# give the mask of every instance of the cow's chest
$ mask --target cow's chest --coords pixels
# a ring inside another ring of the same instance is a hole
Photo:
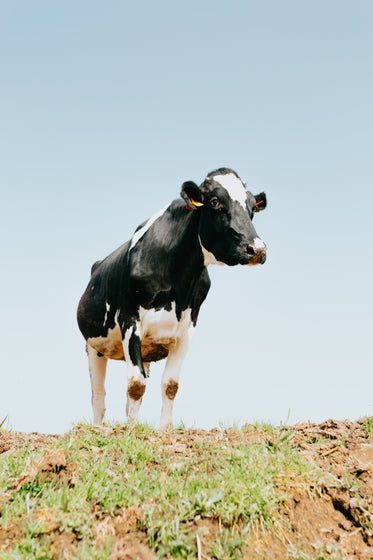
[[[140,308],[139,317],[139,321],[137,327],[140,331],[141,341],[142,357],[145,362],[157,361],[166,357],[170,351],[178,341],[188,334],[188,330],[191,325],[191,310],[188,309],[183,312],[180,320],[177,319],[175,308],[175,303],[173,303],[170,310],[163,309],[157,310]],[[121,330],[117,324],[113,329],[108,329],[107,335],[98,337],[90,338],[87,341],[90,346],[107,357],[112,359],[121,360],[125,359],[124,357]]]
[[[167,356],[169,352],[179,340],[186,336],[191,323],[191,313],[189,308],[182,313],[180,320],[178,320],[175,311],[175,304],[173,303],[171,310],[140,309],[140,330],[142,342],[142,354],[144,361],[156,361]]]

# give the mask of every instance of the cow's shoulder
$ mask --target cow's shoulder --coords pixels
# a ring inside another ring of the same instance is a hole
[[[129,271],[131,278],[144,278],[150,275],[154,278],[160,277],[164,278],[166,270],[168,271],[170,262],[174,255],[184,253],[185,235],[188,225],[188,215],[191,213],[185,209],[185,203],[181,200],[174,200],[160,211],[148,220],[142,223],[135,231],[130,243],[128,254],[128,259]]]

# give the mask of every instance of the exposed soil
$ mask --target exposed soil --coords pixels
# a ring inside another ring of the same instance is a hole
[[[280,436],[286,437],[288,444],[299,449],[304,458],[329,474],[330,483],[319,489],[304,489],[289,481],[284,481],[288,498],[276,519],[273,531],[264,530],[259,526],[252,528],[252,537],[243,550],[243,557],[248,559],[271,560],[314,558],[373,560],[373,455],[372,432],[361,422],[329,420],[321,424],[303,423],[281,429]],[[149,548],[146,534],[140,530],[143,519],[143,514],[140,505],[119,509],[114,517],[97,515],[96,534],[96,543],[99,548],[111,537],[110,560],[151,560],[157,557]],[[275,446],[277,436],[257,429],[250,425],[244,425],[240,431],[202,430],[188,430],[163,434],[155,431],[148,439],[155,444],[161,436],[171,463],[167,469],[179,468],[181,456],[185,460],[194,443],[208,439],[218,442],[227,438],[231,444],[237,446],[248,441],[258,445]],[[44,480],[54,476],[60,477],[70,485],[74,485],[79,465],[67,462],[63,451],[51,451],[45,453],[38,463],[27,468],[11,486],[17,491],[37,476]],[[74,554],[78,537],[72,532],[60,532],[52,511],[42,511],[44,531],[51,537],[51,551],[54,558],[68,558]],[[25,434],[0,431],[0,453],[14,454],[26,445],[32,449],[53,444],[59,436],[36,434]],[[210,546],[224,530],[218,520],[201,518],[189,523],[188,532],[196,534],[198,559],[213,558],[209,554]],[[6,550],[22,537],[22,530],[19,523],[8,521],[6,528],[0,528],[0,552]],[[112,428],[101,428],[113,434],[116,429]],[[0,494],[0,505],[8,496]],[[234,527],[229,530],[234,533]]]

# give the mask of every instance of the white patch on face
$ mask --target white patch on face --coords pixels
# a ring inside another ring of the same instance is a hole
[[[251,245],[254,250],[256,254],[260,253],[262,254],[266,252],[266,246],[265,244],[260,238],[256,237],[253,241]],[[255,266],[259,264],[255,259],[254,260],[249,262],[247,265],[250,266]]]
[[[150,228],[153,224],[159,217],[163,215],[163,214],[170,205],[172,203],[169,203],[152,217],[148,220],[144,226],[135,233],[131,241],[130,250],[134,247],[139,240]]]
[[[232,200],[239,202],[246,211],[246,201],[247,195],[246,190],[241,180],[233,174],[229,172],[229,174],[213,176],[212,179],[217,182],[223,187],[227,190]]]
[[[215,264],[223,266],[227,263],[225,263],[217,260],[215,256],[203,246],[200,238],[199,236],[199,240],[203,255],[204,259],[204,265],[207,266],[211,264]]]
[[[266,247],[265,244],[260,238],[256,237],[253,242],[253,248],[256,250],[260,251],[265,250]]]

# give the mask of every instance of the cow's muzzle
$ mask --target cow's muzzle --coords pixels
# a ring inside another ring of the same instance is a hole
[[[264,242],[260,239],[257,236],[253,241],[245,245],[245,251],[248,256],[248,261],[246,264],[253,266],[259,264],[264,264],[266,257],[266,246]]]

